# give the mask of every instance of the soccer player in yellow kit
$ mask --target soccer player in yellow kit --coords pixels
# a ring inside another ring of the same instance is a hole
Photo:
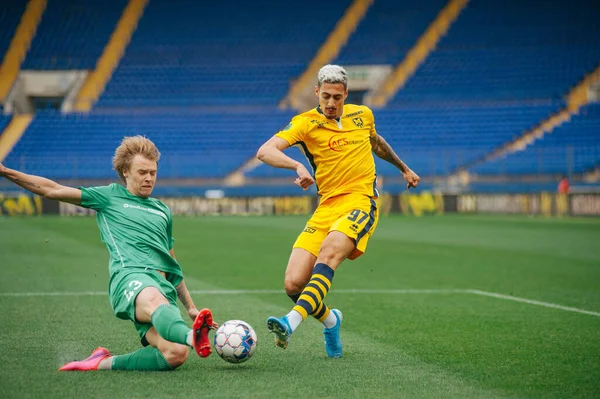
[[[353,260],[364,253],[369,239],[376,227],[378,219],[375,161],[372,153],[396,166],[400,171],[407,183],[407,188],[416,187],[420,179],[395,153],[389,144],[376,132],[373,113],[368,107],[343,103],[348,95],[346,70],[336,65],[326,65],[318,72],[318,85],[314,88],[319,101],[318,107],[293,118],[286,128],[278,133],[261,146],[257,154],[258,159],[271,166],[295,170],[298,176],[294,183],[304,189],[316,182],[320,199],[319,205],[294,244],[285,274],[285,291],[296,304],[289,313],[281,318],[271,317],[267,320],[267,327],[275,336],[275,345],[285,349],[293,332],[309,314],[323,322],[326,354],[330,357],[342,357],[342,345],[340,331],[342,313],[325,305],[323,301],[330,288],[335,270],[347,258]],[[313,169],[314,178],[302,164],[285,155],[282,150],[296,144],[302,149]]]

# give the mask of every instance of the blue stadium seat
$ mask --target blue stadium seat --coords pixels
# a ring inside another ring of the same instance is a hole
[[[599,4],[585,0],[550,2],[539,0],[528,1],[508,0],[501,3],[478,1],[469,2],[447,34],[391,102],[392,106],[405,103],[426,102],[508,101],[538,99],[560,99],[578,82],[598,65],[600,50],[600,25],[597,21],[600,10]]]
[[[11,119],[11,116],[9,115],[5,115],[1,113],[0,114],[0,132],[3,131],[6,126],[7,126]]]
[[[114,173],[111,169],[111,157],[123,137],[140,134],[147,136],[155,142],[162,154],[159,173],[161,178],[221,178],[232,172],[253,156],[261,144],[287,123],[292,116],[290,112],[268,110],[263,112],[205,112],[201,113],[169,112],[146,114],[125,113],[119,114],[62,115],[51,111],[38,113],[26,133],[7,158],[7,164],[18,166],[26,172],[42,174],[52,178],[72,178],[101,179],[114,177]]]
[[[351,2],[347,0],[334,2],[306,1],[296,7],[291,7],[288,3],[263,0],[249,2],[240,0],[223,3],[213,2],[153,0],[148,5],[124,57],[99,101],[98,107],[187,106],[215,106],[258,105],[275,106],[286,94],[291,80],[302,72]]]
[[[3,58],[10,45],[21,19],[22,14],[25,10],[27,2],[26,0],[15,0],[3,5],[0,9],[0,57]]]
[[[446,5],[447,1],[443,0],[423,0],[419,1],[403,0],[376,0],[370,7],[365,17],[359,24],[347,43],[342,49],[334,63],[342,65],[361,65],[386,64],[395,65],[400,62],[435,18],[441,9]]]
[[[591,169],[600,164],[600,104],[592,104],[582,108],[579,113],[573,117],[571,121],[559,126],[551,133],[534,142],[523,151],[508,154],[506,157],[496,159],[474,167],[469,170],[479,174],[508,174],[512,175],[555,174],[579,173]]]
[[[154,139],[163,153],[159,175],[168,178],[221,178],[240,167],[268,137],[286,125],[295,112],[277,110],[276,105],[287,92],[290,82],[301,73],[352,1],[325,3],[309,0],[294,9],[294,20],[310,21],[310,25],[290,23],[289,4],[260,0],[253,2],[233,0],[224,4],[188,1],[151,0],[125,54],[95,109],[90,115],[62,115],[52,111],[39,112],[25,134],[6,161],[31,173],[50,173],[53,178],[113,179],[110,159],[122,136],[142,133]],[[444,38],[386,108],[375,111],[378,132],[388,140],[406,162],[422,176],[442,176],[471,163],[536,126],[565,105],[563,95],[597,65],[600,57],[600,26],[596,20],[598,5],[586,1],[558,2],[509,0],[501,5],[487,2],[470,1]],[[126,0],[105,3],[54,0],[49,3],[23,68],[49,69],[68,68],[93,68],[124,8]],[[441,1],[376,0],[335,61],[344,64],[398,64],[446,3]],[[598,165],[598,109],[592,105],[547,137],[509,157],[473,167],[471,171],[483,174],[515,173],[522,174],[582,171]],[[0,49],[8,47],[26,3],[18,0],[0,11]],[[262,165],[246,174],[249,179],[294,178],[295,172]],[[376,160],[379,176],[398,176],[398,171],[385,161]],[[287,152],[310,168],[300,151],[294,147]]]
[[[94,69],[97,61],[109,40],[126,5],[127,0],[113,0],[106,2],[99,1],[63,0],[49,0],[35,35],[21,69],[46,70],[77,69]]]

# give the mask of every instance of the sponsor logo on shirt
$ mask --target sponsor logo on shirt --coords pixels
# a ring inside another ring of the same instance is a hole
[[[312,119],[310,122],[317,125],[320,128],[324,127],[325,125],[329,125],[329,122],[315,119]]]
[[[348,114],[342,117],[346,118],[358,115],[363,113],[363,111],[361,110],[353,113]]]
[[[340,135],[333,135],[329,140],[328,145],[330,149],[336,152],[341,152],[342,147],[345,147],[351,145],[357,145],[361,144],[366,140],[352,140],[347,138]]]
[[[154,209],[143,207],[138,205],[134,205],[125,203],[123,206],[125,207],[123,208],[129,208],[136,209],[152,213],[158,215],[162,217],[166,220],[168,219],[166,215],[162,212]]]
[[[313,234],[316,230],[317,229],[307,226],[306,226],[304,230],[304,232],[306,232],[310,234]]]

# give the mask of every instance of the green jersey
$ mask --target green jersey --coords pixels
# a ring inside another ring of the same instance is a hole
[[[114,183],[107,186],[80,188],[82,192],[82,207],[90,208],[96,211],[96,221],[101,233],[101,238],[107,247],[110,255],[109,266],[109,272],[111,276],[117,271],[126,268],[146,268],[164,271],[172,283],[178,283],[183,275],[179,264],[170,254],[169,250],[173,248],[172,227],[172,217],[170,209],[162,202],[153,198],[143,198],[132,195],[122,186]]]

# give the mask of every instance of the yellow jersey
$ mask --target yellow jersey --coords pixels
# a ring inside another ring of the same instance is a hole
[[[313,174],[316,181],[317,189],[322,202],[329,198],[342,194],[355,193],[363,194],[370,197],[377,197],[376,184],[376,171],[370,138],[374,137],[376,133],[373,113],[368,107],[349,104],[345,104],[342,115],[338,120],[326,118],[318,107],[294,117],[286,128],[275,135],[287,141],[291,146],[296,145],[303,151],[313,169]]]

